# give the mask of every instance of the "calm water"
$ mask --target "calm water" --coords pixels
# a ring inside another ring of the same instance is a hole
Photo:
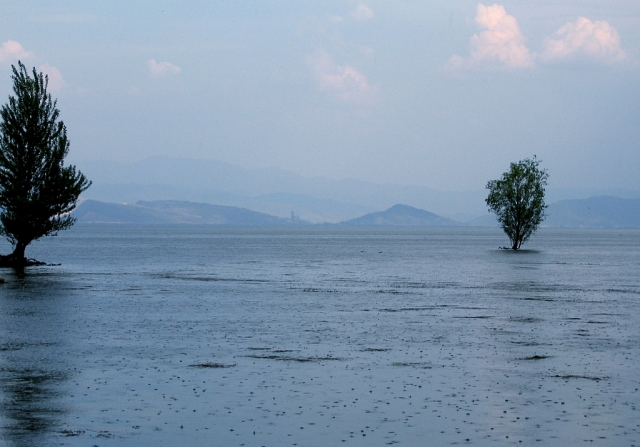
[[[498,229],[459,229],[255,228],[84,226],[34,244],[27,255],[62,266],[30,268],[23,278],[4,270],[6,283],[0,286],[0,446],[282,446],[485,445],[640,446],[640,231],[541,230],[520,254],[496,249],[508,242]]]

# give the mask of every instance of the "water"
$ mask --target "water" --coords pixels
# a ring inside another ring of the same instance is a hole
[[[261,228],[81,226],[30,246],[28,255],[60,266],[30,268],[23,278],[5,269],[6,283],[0,286],[0,446],[270,446],[497,445],[640,446],[640,350],[640,231],[542,230],[518,253],[496,249],[508,242],[498,229]]]

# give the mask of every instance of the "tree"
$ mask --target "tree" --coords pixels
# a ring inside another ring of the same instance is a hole
[[[510,240],[513,250],[518,250],[521,246],[537,229],[546,216],[545,211],[547,207],[544,200],[545,192],[548,176],[547,170],[539,168],[540,162],[534,155],[533,159],[525,159],[515,163],[511,163],[509,171],[503,174],[501,179],[489,181],[486,187],[490,192],[486,200],[490,212],[495,212],[498,221]]]
[[[5,263],[16,265],[26,265],[25,249],[33,241],[45,236],[55,236],[58,231],[70,228],[76,220],[69,213],[75,208],[78,196],[92,184],[73,166],[63,166],[64,160],[70,150],[64,123],[59,120],[59,111],[56,107],[57,103],[47,92],[48,77],[34,68],[31,77],[23,64],[18,61],[18,68],[12,66],[13,72],[12,79],[15,96],[10,96],[7,104],[3,105],[0,111],[0,234],[6,237],[14,248],[13,253],[5,258]]]

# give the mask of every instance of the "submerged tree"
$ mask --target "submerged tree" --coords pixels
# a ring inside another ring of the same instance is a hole
[[[504,173],[501,179],[489,181],[486,186],[489,190],[489,194],[486,200],[490,212],[495,212],[498,221],[510,240],[512,250],[518,250],[521,246],[537,229],[546,216],[545,212],[546,206],[544,198],[548,175],[545,169],[539,167],[540,162],[534,155],[533,159],[525,159],[515,163],[511,163],[509,171]]]
[[[47,93],[48,77],[34,68],[31,77],[23,64],[18,61],[18,69],[13,65],[13,89],[16,96],[10,96],[8,104],[3,105],[0,111],[0,233],[10,241],[14,249],[12,254],[2,258],[5,264],[26,265],[25,249],[33,241],[45,236],[53,235],[72,226],[75,220],[69,213],[75,208],[78,196],[92,184],[73,166],[64,166],[64,160],[70,150],[64,123],[59,120],[59,111],[56,107],[56,101]]]

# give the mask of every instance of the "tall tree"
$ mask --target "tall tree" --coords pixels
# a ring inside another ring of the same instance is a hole
[[[518,250],[521,246],[537,229],[546,216],[545,211],[547,207],[544,198],[548,175],[547,171],[539,167],[540,162],[534,155],[533,159],[525,159],[510,165],[510,170],[504,173],[501,179],[489,181],[486,186],[489,190],[489,194],[486,200],[490,212],[494,212],[497,216],[497,220],[509,238],[513,250]]]
[[[34,68],[31,77],[23,64],[18,61],[18,67],[12,66],[13,72],[12,78],[14,94],[0,111],[0,233],[10,241],[15,251],[7,258],[14,264],[26,264],[25,249],[33,241],[45,236],[53,235],[72,226],[75,220],[69,213],[75,208],[78,196],[92,184],[73,166],[64,166],[64,160],[70,150],[65,124],[59,120],[59,111],[56,107],[57,103],[47,91],[48,77]]]

